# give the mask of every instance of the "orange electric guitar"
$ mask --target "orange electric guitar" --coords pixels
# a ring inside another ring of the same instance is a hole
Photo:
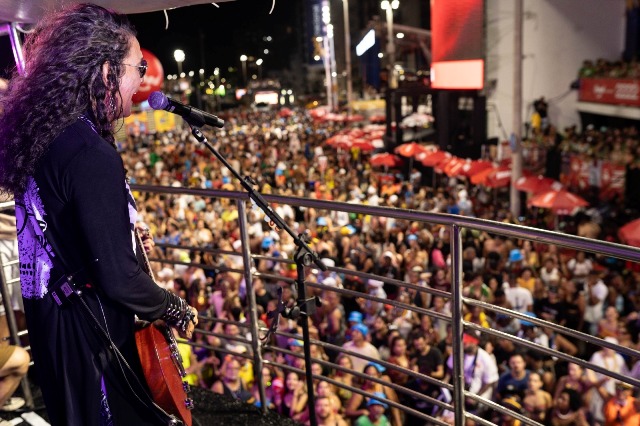
[[[184,380],[186,375],[176,341],[172,331],[164,322],[159,320],[153,323],[139,321],[135,335],[137,347],[145,378],[152,395],[154,402],[168,413],[172,414],[183,421],[186,426],[192,426],[192,416],[190,410],[194,407],[193,400],[187,395],[190,390],[189,384]],[[155,281],[148,259],[143,246],[141,236],[136,228],[135,233],[138,247],[144,260],[143,268],[150,276]]]

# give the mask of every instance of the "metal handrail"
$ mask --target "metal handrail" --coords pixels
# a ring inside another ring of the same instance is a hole
[[[542,320],[525,316],[520,313],[462,296],[462,228],[469,228],[514,238],[522,239],[585,251],[640,263],[640,249],[551,231],[463,216],[398,209],[275,195],[263,195],[268,202],[367,215],[381,216],[403,220],[433,223],[448,226],[451,230],[452,280],[451,293],[425,288],[401,281],[375,276],[380,280],[393,285],[412,288],[418,291],[449,298],[452,303],[451,318],[428,309],[416,308],[407,304],[311,282],[307,284],[312,287],[389,304],[447,321],[451,321],[453,333],[453,373],[451,383],[447,384],[425,376],[424,379],[433,381],[452,390],[455,403],[450,408],[454,411],[456,426],[462,426],[466,417],[488,426],[493,423],[466,412],[463,401],[467,397],[475,400],[496,411],[510,415],[526,424],[537,425],[534,421],[481,397],[468,393],[464,388],[462,334],[466,328],[513,341],[520,345],[576,363],[614,378],[640,386],[640,381],[605,370],[585,361],[496,330],[489,330],[463,320],[462,305],[479,306],[526,320],[585,341],[614,349],[627,355],[638,356],[640,352],[614,345],[601,339]],[[245,192],[136,185],[131,185],[134,191],[181,195],[186,194],[235,200],[238,210],[242,244],[242,253],[228,252],[226,254],[243,256],[244,270],[233,270],[244,275],[250,310],[249,326],[252,339],[233,339],[252,345],[254,365],[260,371],[263,364],[278,364],[262,360],[262,343],[258,337],[262,330],[258,325],[252,287],[252,277],[271,278],[288,282],[294,281],[276,274],[254,272],[250,268],[251,260],[266,257],[250,253],[246,219],[247,213],[245,207],[248,197]],[[371,278],[372,274],[340,268],[330,268],[333,272],[346,273],[364,278]],[[385,367],[408,373],[414,377],[422,375],[385,362]],[[338,350],[343,348],[313,339],[312,344]],[[264,383],[257,380],[261,401],[265,402]],[[322,360],[313,360],[339,370],[340,367]],[[154,261],[176,264],[183,263],[164,259],[150,259]],[[288,259],[268,258],[275,261],[291,263]],[[10,207],[11,203],[0,203],[0,209]],[[188,248],[166,244],[157,244],[171,248]],[[231,353],[223,348],[214,348],[223,353]],[[190,249],[216,251],[211,249],[198,247]],[[211,265],[196,265],[208,270]],[[277,365],[285,369],[293,369],[286,365]],[[350,389],[356,392],[366,394],[363,390]],[[209,345],[193,344],[211,349]],[[406,407],[399,406],[402,410],[411,411]],[[197,329],[204,334],[215,334]],[[286,351],[286,349],[272,347],[277,350]],[[325,377],[313,376],[325,380]]]
[[[275,195],[263,195],[268,202],[367,215],[381,216],[403,220],[434,223],[447,226],[451,228],[452,284],[450,294],[432,289],[416,288],[416,290],[451,298],[452,304],[451,319],[441,315],[440,319],[451,321],[454,338],[452,343],[453,367],[452,383],[456,426],[463,426],[465,418],[471,418],[481,424],[493,424],[465,411],[464,399],[468,397],[477,401],[494,410],[511,416],[526,424],[538,425],[538,423],[493,402],[467,392],[464,388],[462,337],[465,327],[508,339],[527,347],[571,361],[618,379],[629,379],[599,368],[590,363],[495,330],[489,330],[465,321],[462,316],[463,304],[488,306],[495,311],[508,313],[515,317],[525,319],[522,314],[464,297],[462,293],[462,228],[469,228],[509,237],[528,240],[600,254],[640,263],[640,249],[628,246],[523,226],[463,216],[363,205]],[[245,192],[166,187],[134,184],[133,189],[143,192],[160,192],[166,194],[186,194],[235,200],[238,207],[247,294],[252,294],[252,277],[272,278],[292,283],[290,278],[250,271],[247,265],[252,256],[246,253],[249,246],[246,231],[245,205],[249,197]],[[620,348],[602,340],[553,324],[553,329],[602,346]],[[362,294],[358,296],[408,309],[406,304]],[[309,282],[309,286],[351,295],[357,292],[345,289],[328,288],[321,284]],[[375,276],[380,280],[395,285],[411,287],[411,284]],[[369,275],[358,271],[344,270],[347,274],[365,277]],[[411,310],[431,316],[434,312],[411,307]],[[261,354],[261,342],[255,341],[257,356]],[[251,311],[255,311],[255,301],[248,300]],[[265,384],[258,383],[262,397]],[[544,324],[543,320],[526,319],[539,324]],[[271,259],[285,263],[292,261],[283,259]],[[636,353],[631,350],[621,350],[625,353]],[[314,344],[329,345],[314,340]],[[341,268],[330,268],[337,271]]]

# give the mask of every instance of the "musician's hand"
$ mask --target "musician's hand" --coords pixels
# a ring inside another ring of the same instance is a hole
[[[136,222],[135,226],[139,234],[142,241],[145,252],[149,254],[155,246],[155,243],[152,237],[151,238],[149,227],[145,224],[141,222]]]
[[[178,330],[180,337],[187,339],[191,339],[193,335],[194,330],[198,323],[198,313],[196,309],[190,306],[189,305],[189,309],[191,309],[194,314],[193,322],[190,321],[187,325],[186,331],[184,333],[182,330]]]

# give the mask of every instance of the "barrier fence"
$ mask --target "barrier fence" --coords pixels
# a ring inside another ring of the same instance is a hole
[[[530,349],[555,358],[575,363],[594,371],[640,388],[640,380],[613,372],[587,361],[498,330],[486,328],[464,320],[464,306],[477,307],[530,322],[586,343],[608,348],[640,360],[640,351],[621,346],[588,334],[463,295],[463,229],[476,230],[496,235],[598,254],[633,262],[640,262],[640,249],[546,230],[462,216],[291,197],[263,195],[268,202],[315,209],[329,212],[335,211],[390,218],[402,221],[430,223],[446,226],[451,234],[451,292],[438,290],[359,271],[330,266],[329,271],[375,280],[434,296],[441,296],[451,301],[451,317],[426,308],[421,308],[397,300],[383,299],[368,294],[315,282],[304,284],[310,288],[368,300],[411,311],[450,323],[453,336],[452,345],[453,366],[449,383],[384,361],[366,357],[312,337],[305,345],[317,345],[326,349],[376,362],[389,370],[397,371],[451,391],[452,403],[444,402],[383,379],[372,377],[353,370],[347,371],[355,377],[375,382],[395,391],[424,401],[454,413],[455,426],[463,426],[467,418],[483,425],[494,425],[490,420],[466,411],[464,401],[473,400],[490,410],[511,416],[525,424],[532,425],[541,424],[524,415],[466,390],[464,372],[463,332],[473,331],[513,342],[516,346]],[[234,202],[237,207],[242,249],[240,253],[216,250],[208,247],[195,247],[157,243],[158,247],[238,256],[242,257],[244,268],[232,270],[243,274],[247,287],[248,321],[244,323],[206,316],[200,317],[202,325],[214,323],[233,324],[249,329],[251,338],[231,337],[199,327],[196,332],[241,342],[252,347],[252,354],[238,354],[253,361],[262,409],[266,411],[265,384],[261,379],[263,365],[272,365],[287,371],[294,371],[368,397],[375,397],[371,393],[353,386],[348,386],[330,378],[310,373],[311,365],[305,365],[305,371],[273,360],[263,360],[263,352],[267,350],[295,357],[304,356],[260,339],[268,331],[259,325],[253,286],[253,278],[291,283],[294,279],[283,275],[257,272],[252,266],[255,261],[267,259],[274,262],[293,263],[291,259],[270,257],[251,252],[248,231],[247,213],[248,197],[244,192],[132,185],[132,190],[138,193],[159,193],[169,197],[187,194],[211,198],[223,198]],[[18,335],[25,332],[17,330],[7,295],[7,281],[1,274],[3,299],[10,327],[12,342],[19,342]],[[418,417],[431,424],[446,425],[443,421],[388,399],[383,401],[393,408]],[[345,371],[342,367],[333,362],[315,358],[313,362],[334,370]],[[150,257],[151,262],[191,265],[185,262]],[[224,348],[198,343],[194,345],[224,353],[233,353]],[[300,338],[295,335],[278,330],[275,335],[287,338]],[[218,269],[219,265],[199,264],[203,269]],[[13,208],[11,203],[0,204],[0,210]]]

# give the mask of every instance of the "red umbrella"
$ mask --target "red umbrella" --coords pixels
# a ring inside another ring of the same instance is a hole
[[[423,152],[425,150],[424,146],[415,142],[409,142],[411,143],[406,143],[399,146],[395,148],[394,152],[405,157],[415,157],[419,153]]]
[[[358,114],[353,114],[355,115],[348,116],[346,119],[347,122],[359,122],[364,121],[364,117],[362,115]]]
[[[471,176],[471,182],[474,184],[478,184],[493,188],[503,187],[509,185],[511,177],[511,170],[509,167],[502,166],[498,167],[494,167],[483,170],[482,171]]]
[[[445,151],[435,150],[436,151],[427,152],[423,154],[419,154],[416,158],[424,165],[428,167],[434,167],[443,160],[447,158],[451,158],[452,156],[451,154]]]
[[[636,219],[628,223],[621,227],[618,231],[618,235],[620,239],[629,245],[640,247],[640,219]]]
[[[485,160],[473,160],[463,165],[462,170],[462,174],[465,176],[470,177],[484,170],[489,169],[493,167],[493,163],[489,161]]]
[[[515,184],[515,188],[521,191],[536,194],[547,191],[552,190],[558,190],[562,189],[562,184],[555,180],[547,177],[541,176],[523,176],[516,180]]]
[[[293,111],[290,109],[285,107],[279,110],[281,111],[278,112],[278,116],[283,118],[287,118],[293,115]]]
[[[402,159],[395,155],[387,153],[381,153],[379,154],[374,154],[370,159],[370,164],[374,166],[378,166],[395,167],[402,164]]]
[[[485,180],[483,185],[491,188],[499,188],[508,186],[511,182],[512,174],[512,170],[499,170],[494,173],[490,173]]]
[[[529,201],[527,205],[542,208],[547,208],[552,210],[557,214],[569,214],[578,207],[588,206],[589,204],[586,200],[572,193],[565,190],[550,190],[534,196]]]
[[[372,141],[364,139],[352,139],[351,142],[351,147],[356,148],[358,148],[365,152],[367,152],[375,150],[376,148],[372,142]]]
[[[477,185],[483,184],[486,180],[488,175],[495,172],[501,168],[492,166],[491,168],[485,169],[479,172],[472,175],[471,176],[471,183]],[[504,170],[509,170],[508,168],[504,168]]]
[[[338,134],[333,136],[326,140],[326,144],[330,146],[339,147],[345,147],[346,144],[350,145],[351,143],[349,137],[343,134]]]
[[[463,168],[467,161],[461,158],[457,157],[452,157],[446,164],[442,169],[447,176],[453,177],[458,176],[462,174]]]
[[[369,117],[369,121],[372,123],[379,122],[385,122],[386,120],[386,116],[383,114],[377,114]]]

